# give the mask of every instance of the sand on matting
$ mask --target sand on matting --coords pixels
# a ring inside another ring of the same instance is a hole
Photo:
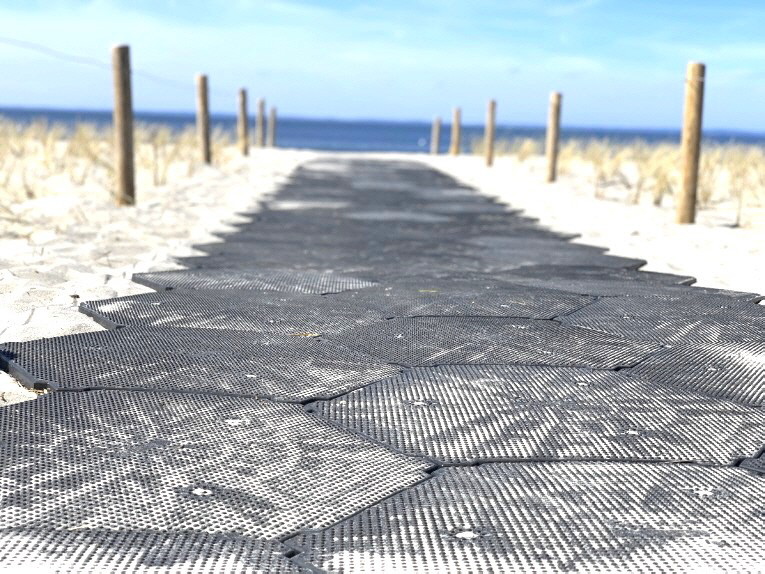
[[[584,176],[564,175],[554,184],[543,183],[544,165],[540,157],[522,163],[511,157],[499,157],[489,169],[478,156],[429,156],[421,154],[332,154],[321,152],[265,149],[252,151],[252,156],[229,163],[225,169],[206,167],[191,177],[165,186],[138,190],[136,207],[116,207],[110,198],[63,186],[55,195],[11,205],[0,216],[0,341],[21,341],[103,329],[76,309],[79,302],[142,293],[151,291],[130,281],[133,273],[181,268],[172,257],[201,255],[192,245],[221,239],[211,233],[232,230],[230,224],[242,219],[241,213],[255,208],[258,200],[277,190],[298,165],[327,156],[422,161],[540,220],[541,224],[559,231],[581,233],[576,241],[609,247],[614,255],[647,259],[646,269],[694,276],[704,286],[765,293],[765,222],[750,229],[731,229],[730,205],[699,211],[698,225],[674,225],[671,206],[634,205],[594,198],[592,186]],[[0,406],[35,397],[9,376],[0,372]]]

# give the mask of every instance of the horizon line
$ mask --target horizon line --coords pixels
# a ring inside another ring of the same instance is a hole
[[[317,122],[326,121],[342,123],[354,123],[359,122],[389,124],[420,124],[428,126],[432,124],[432,120],[416,119],[385,119],[369,117],[345,117],[327,116],[315,117],[299,115],[293,116],[278,116],[283,120],[313,121]],[[80,112],[112,115],[112,109],[104,108],[44,107],[37,106],[9,105],[0,104],[0,116],[4,110],[30,112],[66,112],[75,113]],[[604,130],[620,132],[662,132],[676,134],[681,132],[681,127],[654,127],[590,125],[568,125],[562,123],[567,129],[582,130]],[[194,117],[196,112],[192,110],[141,110],[135,109],[134,115],[171,115],[187,117]],[[721,132],[725,133],[760,136],[765,135],[765,131],[744,130],[739,128],[709,127],[702,130],[707,133]],[[497,127],[532,129],[545,129],[546,124],[504,123],[497,122]],[[211,119],[220,118],[236,120],[237,113],[210,111]],[[485,123],[476,123],[462,122],[462,127],[483,127]],[[442,117],[442,125],[450,126],[451,122],[445,121]],[[254,117],[254,113],[249,116]]]

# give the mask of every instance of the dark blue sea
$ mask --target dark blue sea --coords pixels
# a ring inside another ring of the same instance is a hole
[[[277,145],[281,147],[337,151],[390,151],[411,152],[428,151],[431,126],[429,122],[402,122],[362,120],[309,119],[283,117],[277,123]],[[603,139],[619,143],[641,140],[650,143],[679,143],[680,131],[666,130],[620,129],[569,127],[563,125],[561,139]],[[87,122],[102,126],[111,124],[111,111],[105,111],[0,108],[0,115],[20,123],[25,123],[40,119],[70,127],[78,122]],[[194,113],[136,112],[136,120],[145,123],[167,125],[174,129],[181,130],[194,124]],[[765,133],[752,133],[732,131],[710,130],[705,132],[705,139],[718,143],[740,143],[765,145]],[[498,139],[530,138],[543,139],[544,126],[497,126]],[[462,137],[463,147],[467,150],[473,140],[482,136],[483,127],[479,125],[463,125]],[[212,115],[212,126],[231,131],[235,130],[235,116]],[[448,148],[449,124],[442,126],[441,151]]]

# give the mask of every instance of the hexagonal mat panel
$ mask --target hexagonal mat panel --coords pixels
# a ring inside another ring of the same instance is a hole
[[[169,289],[228,289],[320,294],[339,292],[350,289],[359,289],[376,284],[365,279],[322,271],[300,271],[276,269],[255,269],[251,270],[229,269],[218,269],[213,272],[204,270],[190,270],[157,272],[136,274],[132,277],[135,282],[143,284],[159,291]]]
[[[0,345],[0,363],[25,384],[42,388],[49,386],[66,390],[103,389],[165,390],[204,393],[225,393],[297,401],[333,397],[368,383],[397,374],[401,369],[370,356],[311,337],[272,336],[247,332],[197,329],[161,329],[142,327],[131,327],[112,331],[80,334],[28,342]]]
[[[334,333],[381,320],[379,312],[352,302],[343,302],[315,295],[266,293],[239,291],[222,291],[180,290],[84,302],[80,306],[80,310],[108,327],[135,325],[142,325],[169,328],[188,328],[233,330],[290,335],[309,333],[315,334]]]
[[[704,344],[677,345],[663,350],[623,373],[663,384],[671,384],[683,387],[712,396],[737,402],[747,405],[760,407],[765,406],[765,341],[753,341],[744,343]]]
[[[577,366],[609,369],[634,365],[660,348],[656,343],[632,341],[594,331],[561,325],[556,322],[488,317],[419,317],[394,319],[346,331],[337,335],[327,335],[327,339],[393,363],[412,366],[426,366],[444,364],[525,364],[559,366]]]
[[[627,258],[604,254],[605,249],[588,245],[576,244],[556,239],[548,239],[529,237],[504,237],[486,236],[467,240],[476,247],[475,254],[483,260],[487,266],[493,270],[511,269],[517,267],[545,263],[563,265],[580,265],[635,269],[645,264],[644,260]]]
[[[426,462],[391,452],[304,413],[300,407],[254,399],[166,393],[96,391],[85,393],[57,393],[5,408],[0,423],[0,458],[4,470],[1,491],[0,521],[5,528],[147,530],[172,533],[187,531],[275,539],[293,534],[300,529],[325,527],[423,479]]]
[[[649,383],[608,371],[548,367],[459,365],[412,369],[391,380],[378,382],[328,402],[320,402],[310,407],[315,412],[405,453],[425,456],[447,463],[471,463],[479,461],[565,460],[652,461],[687,461],[728,464],[757,453],[765,441],[765,412],[696,394],[680,388]]]
[[[604,463],[541,463],[537,464],[494,464],[438,471],[433,479],[392,497],[324,531],[300,535],[286,543],[302,551],[299,560],[329,572],[394,571],[425,572],[589,572],[724,571],[753,572],[762,566],[762,501],[765,497],[765,480],[736,468],[708,468],[692,465],[659,465]]]
[[[325,298],[335,301],[341,301],[379,310],[381,316],[387,318],[425,316],[487,316],[549,319],[577,310],[594,301],[594,298],[546,289],[514,285],[490,279],[468,281],[421,279],[397,284],[387,284],[376,287],[330,295]]]
[[[684,286],[695,282],[694,278],[668,274],[622,269],[598,267],[555,265],[533,265],[511,270],[500,275],[502,279],[516,283],[558,289],[576,293],[597,296],[661,296],[670,299],[688,297],[701,294],[724,296],[751,302],[757,302],[763,298],[758,294],[697,287],[688,288]]]
[[[561,319],[562,323],[635,339],[648,340],[671,344],[692,343],[740,342],[765,340],[765,307],[755,304],[717,296],[689,294],[685,299],[667,299],[660,297],[623,297],[604,298]]]
[[[295,573],[306,571],[283,556],[289,550],[280,543],[232,534],[210,534],[202,532],[161,532],[149,530],[134,531],[99,529],[56,530],[33,527],[0,530],[0,562],[7,571],[22,572],[136,572],[160,574],[172,574],[180,572],[208,573],[213,574],[225,571]]]

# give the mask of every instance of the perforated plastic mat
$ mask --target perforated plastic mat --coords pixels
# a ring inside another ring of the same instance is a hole
[[[704,463],[734,464],[740,458],[754,456],[765,442],[765,412],[721,401],[676,387],[647,382],[608,371],[547,367],[462,365],[412,369],[393,379],[376,383],[328,402],[312,404],[311,410],[406,453],[427,456],[449,464],[496,460],[621,460],[694,461]]]
[[[514,285],[489,278],[461,281],[456,279],[446,280],[422,278],[417,279],[410,278],[399,282],[327,296],[326,298],[335,302],[377,309],[383,318],[425,316],[489,316],[549,319],[569,313],[593,302],[594,298],[576,295],[561,291]]]
[[[595,296],[659,296],[671,299],[679,299],[699,294],[722,296],[753,302],[761,300],[762,296],[757,294],[699,287],[685,287],[696,281],[694,278],[668,274],[598,267],[555,265],[533,265],[511,270],[497,276],[514,283],[551,288]]]
[[[0,360],[4,356],[17,376],[29,384],[48,385],[65,390],[104,388],[226,393],[299,401],[331,397],[397,373],[400,369],[373,357],[308,336],[276,336],[238,331],[207,329],[166,329],[146,327],[131,327],[113,331],[88,333],[29,342],[0,345]]]
[[[202,532],[160,532],[146,529],[117,531],[100,528],[65,530],[46,529],[34,527],[0,529],[0,568],[9,572],[69,572],[101,574],[107,572],[141,572],[157,574],[173,574],[187,572],[216,574],[222,572],[258,572],[296,573],[307,571],[290,561],[283,555],[289,550],[279,543],[235,534],[210,534]]]
[[[317,295],[262,293],[247,291],[223,291],[183,290],[164,293],[146,294],[81,303],[81,310],[107,326],[144,325],[162,327],[179,327],[221,329],[291,335],[305,333],[336,333],[354,327],[379,321],[379,313],[358,303],[339,301]]]
[[[634,365],[659,349],[658,345],[648,342],[633,341],[589,330],[559,325],[555,322],[487,317],[420,317],[395,319],[345,331],[337,335],[327,335],[327,339],[394,363],[412,366],[422,366],[444,364],[528,364],[558,366],[577,366],[609,369]]]
[[[664,349],[624,373],[666,385],[677,385],[720,398],[734,401],[753,406],[765,407],[765,341],[757,340],[744,343],[703,344],[683,344]]]
[[[86,393],[57,393],[5,408],[0,424],[3,473],[0,521],[5,528],[77,531],[90,529],[227,534],[275,539],[293,534],[301,528],[325,527],[399,490],[422,481],[427,464],[414,458],[402,456],[307,415],[300,407],[253,399],[178,394],[95,391]]]
[[[0,410],[0,566],[54,570],[168,572],[329,570],[490,571],[674,571],[703,567],[745,571],[758,557],[762,532],[764,355],[758,294],[692,287],[693,278],[637,271],[643,260],[611,255],[602,248],[583,245],[465,187],[448,176],[412,162],[339,158],[305,163],[226,234],[179,261],[190,269],[136,275],[158,293],[87,303],[82,308],[113,330],[1,346],[0,365],[26,384],[59,388],[33,402]],[[640,317],[643,331],[621,329],[625,315]],[[597,319],[587,329],[560,323],[572,317]],[[294,535],[305,552],[297,557],[282,541]],[[735,343],[675,343],[680,334],[690,341],[735,338]],[[693,340],[676,330],[703,321]],[[426,472],[443,465],[476,463],[477,467]]]
[[[761,543],[763,531],[762,502],[765,498],[765,480],[737,468],[708,468],[684,465],[591,463],[542,463],[538,464],[497,464],[439,470],[435,478],[386,500],[324,531],[302,535],[287,543],[303,552],[298,559],[331,572],[389,571],[428,572],[658,572],[721,571],[754,572],[762,567]]]
[[[169,271],[138,274],[133,275],[133,280],[157,290],[176,289],[203,289],[272,291],[319,294],[340,292],[351,289],[359,289],[376,284],[365,279],[335,274],[330,272],[282,270],[278,269],[264,270],[250,269],[246,270],[234,269],[219,269],[214,272],[199,270]]]

